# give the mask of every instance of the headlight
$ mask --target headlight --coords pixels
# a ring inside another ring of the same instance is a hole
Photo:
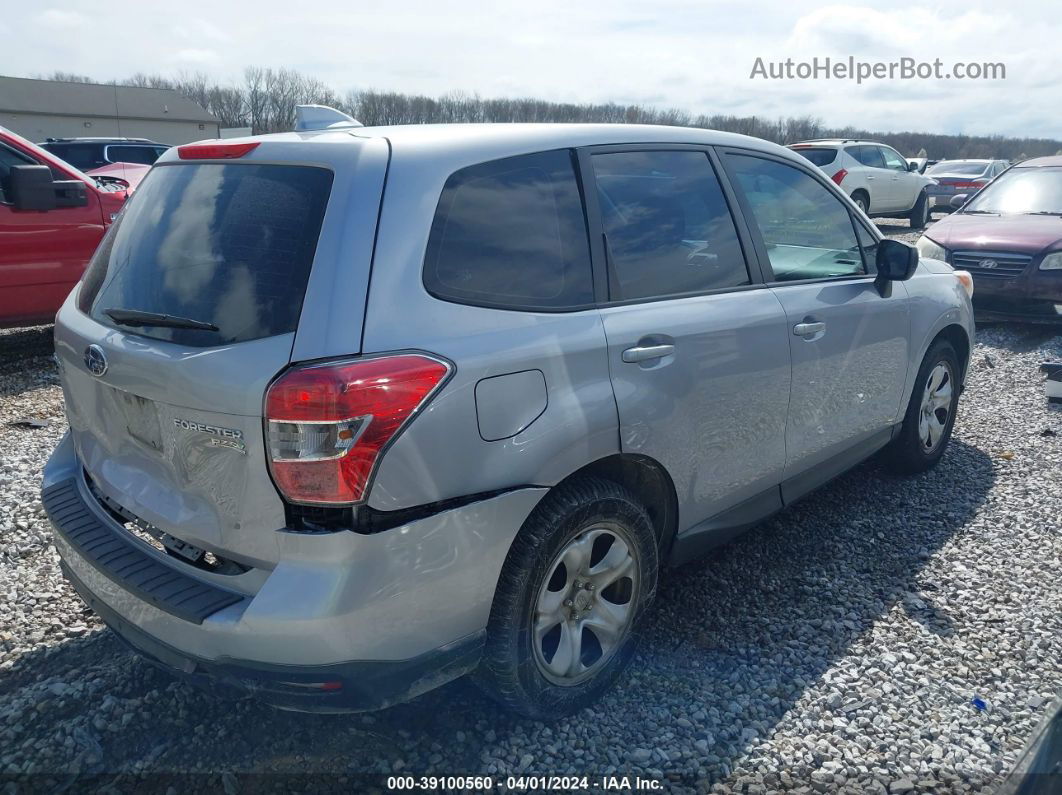
[[[947,254],[945,249],[927,236],[923,235],[916,243],[916,247],[921,257],[941,260],[946,262]]]
[[[968,295],[972,299],[974,292],[974,285],[972,276],[969,272],[962,270],[956,270],[954,273]]]
[[[1062,270],[1062,251],[1046,255],[1039,266],[1039,270]]]

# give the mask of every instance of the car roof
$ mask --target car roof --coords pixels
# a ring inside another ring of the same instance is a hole
[[[827,138],[825,139],[811,139],[792,143],[788,145],[790,147],[812,145],[821,146],[839,146],[849,144],[855,144],[874,145],[889,146],[880,142],[867,139],[839,138]]]
[[[239,142],[307,142],[336,143],[368,138],[385,138],[395,150],[411,151],[418,150],[456,154],[487,149],[493,156],[504,157],[500,152],[509,151],[514,154],[582,146],[621,144],[684,143],[749,148],[780,154],[788,158],[796,156],[785,147],[754,137],[693,127],[623,124],[503,123],[459,124],[418,124],[352,128],[302,132],[289,132],[224,140],[227,144]]]
[[[143,144],[164,145],[152,140],[143,138],[101,137],[73,137],[71,138],[50,138],[40,144],[49,143],[107,143],[130,144]]]
[[[1056,156],[1048,156],[1030,159],[1022,162],[1014,166],[1016,168],[1039,167],[1058,167],[1062,166],[1062,156],[1054,155]]]

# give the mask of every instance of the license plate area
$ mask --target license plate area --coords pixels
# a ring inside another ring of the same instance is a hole
[[[112,389],[115,404],[119,407],[129,436],[158,452],[162,451],[162,436],[157,407],[153,401],[134,394]]]

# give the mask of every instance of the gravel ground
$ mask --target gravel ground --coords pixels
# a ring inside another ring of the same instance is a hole
[[[913,480],[890,477],[873,460],[706,559],[663,575],[653,627],[629,673],[599,706],[548,726],[509,717],[462,681],[381,714],[319,717],[279,712],[255,703],[217,700],[181,685],[126,651],[83,605],[61,578],[38,495],[41,467],[64,430],[61,394],[50,357],[50,328],[0,333],[0,776],[0,789],[94,789],[250,792],[271,783],[280,788],[383,786],[385,774],[630,774],[664,780],[672,790],[762,793],[789,790],[825,792],[991,791],[1005,775],[1062,686],[1062,412],[1048,410],[1037,365],[1046,358],[1062,358],[1062,332],[1018,325],[982,328],[951,448],[937,469]],[[885,223],[886,233],[911,238],[905,222]],[[43,429],[11,425],[23,419],[47,419]]]

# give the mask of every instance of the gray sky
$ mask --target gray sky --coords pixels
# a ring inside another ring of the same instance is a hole
[[[222,79],[238,80],[245,65],[290,67],[320,78],[341,93],[352,87],[434,94],[457,90],[488,96],[535,96],[554,100],[631,102],[708,113],[817,116],[827,123],[875,129],[1062,137],[1062,8],[1050,2],[947,0],[889,6],[887,11],[854,2],[828,5],[790,0],[757,3],[674,0],[537,0],[533,2],[451,3],[417,0],[367,4],[336,0],[299,3],[270,0],[187,0],[157,12],[141,1],[11,3],[0,20],[0,73],[29,76],[64,70],[106,80],[138,72],[171,74],[200,70]],[[763,81],[748,78],[755,61],[851,56],[862,60],[941,59],[948,70],[955,61],[1002,62],[1007,66],[1005,80],[852,81],[824,80]]]

